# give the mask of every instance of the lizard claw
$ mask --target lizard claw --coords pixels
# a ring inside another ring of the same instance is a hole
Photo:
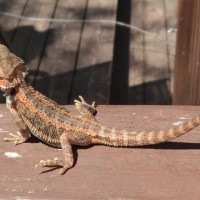
[[[9,133],[9,136],[11,137],[5,137],[3,140],[7,142],[14,142],[15,145],[17,145],[25,142],[27,139],[22,136],[20,132],[15,133],[17,134]]]
[[[60,170],[59,174],[60,172],[60,175],[62,175],[70,168],[66,166],[65,166]]]

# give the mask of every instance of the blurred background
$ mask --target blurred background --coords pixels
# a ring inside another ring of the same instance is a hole
[[[29,69],[29,74],[30,80],[33,86],[42,93],[61,104],[72,104],[74,99],[80,94],[89,102],[95,100],[97,104],[164,104],[168,105],[173,103],[182,104],[180,101],[173,101],[174,91],[174,82],[176,73],[175,66],[176,44],[176,39],[180,29],[177,31],[178,17],[184,1],[174,0],[85,0],[14,0],[10,1],[4,0],[0,0],[0,42],[8,46],[11,50],[25,61]],[[5,102],[4,98],[1,94],[0,102]],[[130,24],[132,27],[125,27],[123,23]],[[193,0],[189,3],[194,6],[196,0]],[[185,58],[189,56],[181,51]],[[179,95],[177,99],[184,99]],[[116,20],[122,25],[116,24]]]

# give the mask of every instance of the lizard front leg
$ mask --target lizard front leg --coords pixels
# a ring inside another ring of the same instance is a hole
[[[82,132],[75,132],[69,131],[67,132],[62,134],[60,138],[61,147],[64,155],[64,160],[61,160],[57,158],[55,158],[51,160],[41,160],[37,165],[36,163],[35,168],[40,167],[54,167],[59,166],[63,168],[60,171],[60,175],[62,175],[68,170],[73,167],[74,162],[74,158],[72,148],[72,144],[84,146],[91,144],[91,140],[90,137]]]
[[[13,114],[13,115],[17,125],[19,129],[19,130],[16,134],[10,133],[9,132],[9,137],[5,137],[4,140],[4,141],[9,142],[14,142],[15,146],[16,145],[26,142],[29,137],[30,137],[30,133],[29,129],[26,124],[23,120],[17,113],[13,108],[11,113]]]
[[[79,95],[79,97],[81,101],[75,100],[74,100],[76,108],[80,113],[82,117],[95,121],[96,121],[95,116],[97,111],[96,110],[95,102],[93,101],[92,105],[88,104],[81,95],[80,97]]]
[[[29,137],[29,133],[25,131],[26,132],[18,131],[16,134],[10,133],[9,134],[10,137],[4,137],[4,141],[9,142],[14,142],[15,145],[21,144],[25,142],[26,142]]]

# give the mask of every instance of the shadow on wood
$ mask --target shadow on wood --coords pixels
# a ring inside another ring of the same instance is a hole
[[[129,94],[128,101],[129,101],[128,104],[137,104],[152,105],[157,104],[170,105],[172,100],[168,85],[168,79],[162,79],[164,80],[160,80],[146,83],[136,86],[132,87],[130,87],[128,91],[129,91],[128,96]]]
[[[79,97],[77,96],[82,94],[89,103],[95,100],[97,104],[102,103],[100,104],[104,104],[108,101],[109,95],[109,86],[110,82],[109,77],[110,72],[109,71],[111,62],[105,62],[107,63],[98,64],[94,66],[90,66],[86,68],[77,70],[75,77],[71,76],[73,72],[65,73],[53,76],[49,76],[49,74],[45,72],[39,71],[38,76],[37,85],[36,89],[45,95],[49,97],[60,104],[69,104],[67,103],[73,104],[74,99]],[[30,77],[34,76],[35,71],[30,71]],[[71,90],[71,95],[69,94]],[[67,98],[63,98],[66,96]],[[32,79],[34,78],[29,78]]]
[[[114,59],[112,55],[113,40],[110,36],[110,32],[113,27],[109,26],[102,27],[98,24],[93,26],[84,24],[77,25],[77,24],[70,25],[64,24],[42,24],[44,27],[37,22],[29,22],[27,26],[25,20],[15,20],[15,29],[5,32],[14,46],[14,52],[25,61],[30,69],[31,80],[36,89],[61,104],[73,103],[73,99],[82,93],[89,102],[94,100],[99,104],[171,104],[171,99],[167,84],[167,79],[146,82],[138,86],[133,87],[129,86],[129,73],[130,57],[129,53],[130,43],[130,30],[120,27],[116,27],[116,32],[114,52]],[[101,8],[90,3],[91,8],[89,10],[87,1],[81,3],[77,9],[74,9],[75,2],[67,6],[64,2],[55,3],[51,5],[41,3],[42,6],[49,6],[49,11],[44,13],[39,10],[37,6],[30,11],[33,2],[23,0],[24,10],[19,6],[19,13],[29,16],[39,16],[45,13],[45,17],[71,17],[75,19],[95,18],[99,19],[107,17],[113,17],[115,10],[106,4]],[[132,2],[129,0],[125,2],[123,0],[118,3],[118,13],[117,20],[130,23]],[[162,76],[162,71],[159,71],[155,66],[145,63],[139,62],[135,64],[145,66],[146,73],[153,73],[157,77]],[[15,6],[7,1],[0,2],[3,11]],[[5,102],[4,98],[0,95],[0,102]],[[153,28],[158,24],[152,24]],[[134,38],[140,35],[134,34]],[[97,37],[101,35],[99,40]],[[60,9],[55,10],[56,7]]]

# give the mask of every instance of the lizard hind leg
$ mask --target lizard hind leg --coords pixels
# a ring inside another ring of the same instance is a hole
[[[68,138],[67,138],[65,134],[62,134],[60,138],[61,142],[61,146],[64,154],[64,160],[61,160],[57,158],[55,158],[51,160],[40,160],[40,162],[34,166],[36,167],[34,168],[41,167],[54,167],[59,166],[63,168],[60,171],[60,175],[63,175],[68,169],[72,168],[74,163],[74,159],[71,145]]]
[[[79,132],[67,131],[61,135],[60,138],[60,142],[61,146],[64,156],[64,160],[60,160],[57,158],[52,159],[54,160],[42,160],[34,167],[52,167],[61,166],[62,168],[60,171],[61,176],[62,175],[68,170],[73,167],[74,163],[74,157],[71,144],[85,146],[91,144],[91,140],[90,136],[87,135],[83,132]]]
[[[91,105],[86,102],[82,96],[79,96],[79,97],[81,101],[77,100],[74,100],[76,108],[80,113],[82,117],[92,120],[96,121],[95,120],[95,116],[97,112],[96,110],[96,106],[94,100],[93,103]]]

